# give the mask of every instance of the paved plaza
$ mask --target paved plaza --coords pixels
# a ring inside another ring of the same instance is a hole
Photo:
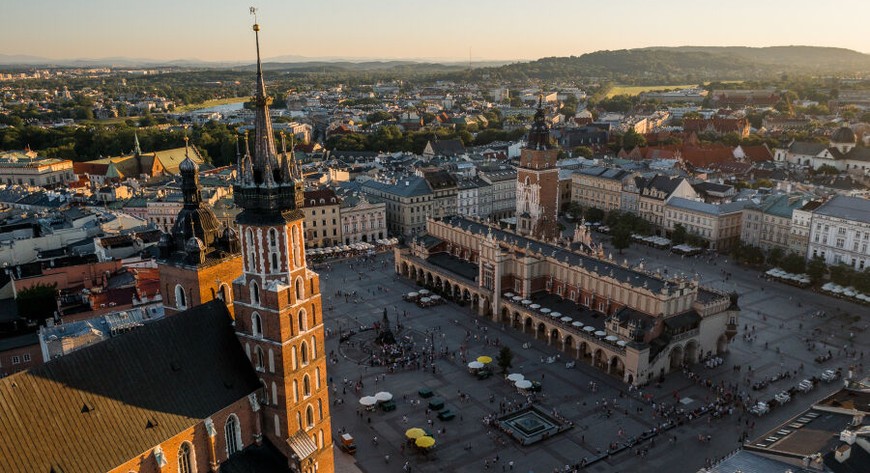
[[[423,309],[401,299],[404,293],[418,289],[411,281],[395,276],[392,253],[378,255],[373,261],[345,260],[320,268],[328,351],[339,361],[329,366],[333,434],[343,429],[355,437],[357,443],[356,466],[364,472],[402,471],[406,461],[412,471],[454,471],[459,472],[506,471],[531,472],[551,472],[606,451],[611,443],[622,443],[661,424],[649,402],[640,401],[641,394],[657,404],[677,404],[690,411],[716,399],[712,391],[681,373],[670,374],[661,385],[644,386],[641,393],[629,393],[623,382],[579,361],[574,368],[566,368],[567,355],[530,336],[473,314],[469,308],[449,303]],[[702,284],[740,293],[741,331],[731,343],[723,364],[717,368],[691,367],[698,377],[713,384],[736,383],[753,398],[766,399],[808,377],[819,375],[824,369],[853,366],[858,370],[868,346],[866,308],[798,288],[759,279],[756,272],[735,267],[720,257],[716,265],[704,259],[669,257],[667,252],[635,246],[615,258],[638,262],[642,257],[646,269],[700,274]],[[684,424],[585,468],[581,471],[606,472],[657,471],[693,472],[739,447],[738,437],[747,433],[751,439],[840,387],[840,383],[822,384],[761,418],[742,416],[737,411],[718,420],[707,415]],[[499,413],[501,406],[523,404],[527,399],[498,374],[482,381],[471,375],[459,354],[464,345],[467,360],[499,354],[495,343],[510,347],[514,353],[513,370],[544,385],[536,404],[574,423],[574,428],[525,448],[482,422],[483,417]],[[434,361],[435,370],[424,362],[388,373],[384,366],[371,366],[366,347],[375,332],[357,333],[339,346],[339,335],[382,320],[386,308],[391,325],[402,324],[396,338],[412,340],[417,351],[427,353],[433,341],[436,353],[448,353]],[[420,388],[430,388],[458,417],[443,423],[430,413],[431,427],[427,421],[427,401],[417,395]],[[396,411],[360,411],[359,397],[385,390],[395,395]],[[411,427],[422,427],[433,433],[437,445],[426,455],[405,444],[404,432]],[[799,373],[755,392],[746,383],[750,366],[752,382],[786,371]],[[814,362],[815,357],[830,350],[834,358],[822,364]],[[857,352],[854,356],[843,354],[844,345]],[[812,316],[819,310],[827,312],[825,317]],[[595,393],[589,388],[592,381],[598,386]],[[337,449],[336,456],[349,456]],[[606,400],[610,414],[602,406]]]

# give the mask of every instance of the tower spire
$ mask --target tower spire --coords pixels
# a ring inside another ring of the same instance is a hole
[[[133,154],[136,155],[141,155],[141,151],[140,144],[138,139],[138,135],[136,131],[134,131],[134,147]]]
[[[254,99],[255,106],[254,135],[254,146],[252,160],[254,171],[254,184],[260,184],[266,181],[266,170],[268,161],[268,168],[273,169],[278,168],[277,155],[274,139],[271,118],[269,112],[269,105],[272,99],[266,94],[265,83],[263,75],[259,43],[259,36],[260,26],[256,21],[256,9],[252,7],[251,12],[255,17],[253,28],[255,35],[255,40],[257,59],[257,68],[256,89]]]

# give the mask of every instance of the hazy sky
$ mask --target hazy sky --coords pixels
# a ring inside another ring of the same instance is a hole
[[[870,53],[870,36],[867,32],[870,4],[867,0],[837,0],[829,3],[812,0],[734,0],[727,2],[711,0],[609,0],[272,0],[258,0],[263,57],[295,55],[310,57],[380,58],[432,58],[468,60],[469,50],[473,59],[533,59],[546,56],[577,55],[596,50],[679,45],[804,45],[837,46]],[[253,54],[249,10],[252,0],[0,0],[0,54],[25,54],[60,59],[122,57],[165,59],[250,60]]]

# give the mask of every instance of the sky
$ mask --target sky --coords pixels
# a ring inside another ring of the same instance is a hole
[[[609,0],[257,0],[261,29],[261,47],[263,58],[291,55],[312,58],[384,58],[462,60],[527,60],[541,57],[579,55],[596,50],[678,45],[735,46],[809,45],[843,47],[870,54],[870,36],[867,32],[870,4],[867,0],[836,0],[828,3],[815,0],[693,0]],[[0,54],[66,59],[121,57],[165,60],[246,61],[253,59],[252,18],[247,10],[254,0],[0,0]]]

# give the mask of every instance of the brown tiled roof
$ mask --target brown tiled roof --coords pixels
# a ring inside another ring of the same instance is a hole
[[[322,189],[307,191],[304,192],[304,207],[308,208],[309,207],[336,205],[340,204],[340,200],[332,189]],[[323,203],[319,202],[322,198]]]
[[[216,300],[46,363],[38,368],[0,378],[0,472],[43,472],[86,473],[107,471],[145,452],[256,390],[259,385],[255,373],[233,331],[231,318],[224,304]]]

